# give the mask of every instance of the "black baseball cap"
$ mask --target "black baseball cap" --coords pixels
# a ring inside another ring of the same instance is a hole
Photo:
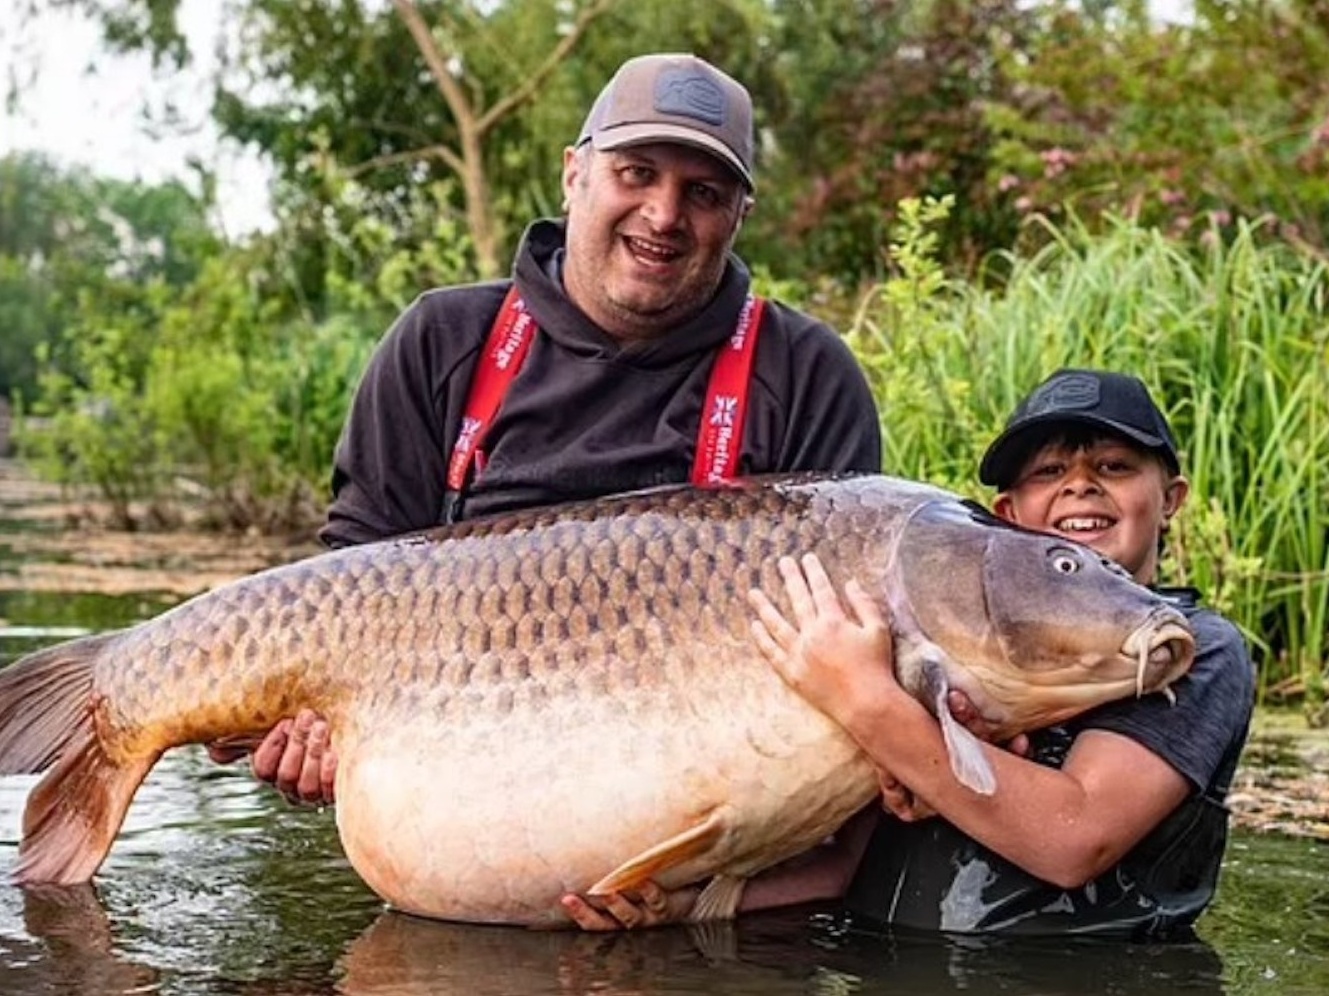
[[[1000,435],[991,443],[981,461],[979,474],[982,484],[1004,489],[1013,485],[1030,450],[1033,429],[1060,424],[1080,424],[1103,429],[1123,436],[1162,456],[1173,473],[1180,473],[1180,463],[1174,438],[1165,417],[1140,379],[1121,373],[1084,369],[1062,369],[1054,373],[1039,385],[1019,404]]]
[[[636,57],[625,62],[600,94],[584,122],[576,145],[588,142],[597,150],[604,151],[657,142],[679,143],[692,146],[719,159],[737,175],[750,193],[754,189],[753,168],[754,149],[753,110],[749,93],[743,85],[704,60],[688,53],[661,53]]]

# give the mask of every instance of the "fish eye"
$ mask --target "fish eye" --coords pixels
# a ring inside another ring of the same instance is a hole
[[[1073,551],[1064,547],[1057,547],[1048,552],[1053,570],[1061,575],[1071,575],[1079,572],[1082,567],[1081,558]]]

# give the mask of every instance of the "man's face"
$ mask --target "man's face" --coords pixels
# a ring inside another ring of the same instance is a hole
[[[1114,560],[1142,584],[1156,581],[1159,538],[1189,491],[1185,477],[1171,475],[1157,455],[1115,437],[1103,437],[1075,447],[1058,440],[1041,446],[1027,459],[1013,486],[996,497],[993,510],[1001,517],[1025,527],[1075,540]]]
[[[715,157],[685,145],[659,143],[600,153],[587,146],[565,151],[563,187],[567,203],[567,255],[563,277],[569,297],[602,329],[619,338],[640,339],[662,335],[699,313],[716,294],[727,256],[750,204],[740,180]]]

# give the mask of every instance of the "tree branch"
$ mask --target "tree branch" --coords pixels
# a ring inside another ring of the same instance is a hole
[[[455,172],[460,173],[463,165],[460,156],[450,147],[441,144],[418,148],[413,150],[397,152],[376,156],[344,169],[344,173],[351,178],[386,167],[428,158],[440,159]]]
[[[591,4],[581,10],[569,32],[564,36],[536,70],[528,76],[525,82],[495,104],[479,118],[477,129],[483,135],[505,116],[521,105],[532,100],[544,82],[561,64],[593,22],[617,4],[619,0],[595,0]]]
[[[428,26],[412,0],[393,0],[394,7],[406,26],[439,90],[452,113],[460,131],[476,128],[476,116],[460,86],[448,69],[444,55],[439,49]]]

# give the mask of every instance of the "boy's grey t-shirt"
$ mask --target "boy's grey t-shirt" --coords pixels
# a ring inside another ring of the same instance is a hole
[[[1066,890],[1034,877],[939,819],[907,824],[883,814],[845,901],[850,911],[885,925],[958,932],[1081,933],[1154,938],[1177,933],[1192,924],[1213,898],[1229,829],[1225,801],[1247,733],[1253,705],[1255,676],[1242,636],[1227,619],[1200,605],[1193,589],[1161,590],[1186,614],[1196,634],[1197,658],[1189,673],[1175,684],[1176,706],[1160,694],[1108,704],[1068,723],[1033,735],[1034,760],[1059,768],[1076,736],[1085,729],[1106,729],[1136,740],[1172,764],[1191,784],[1193,793],[1114,868],[1081,888]]]

